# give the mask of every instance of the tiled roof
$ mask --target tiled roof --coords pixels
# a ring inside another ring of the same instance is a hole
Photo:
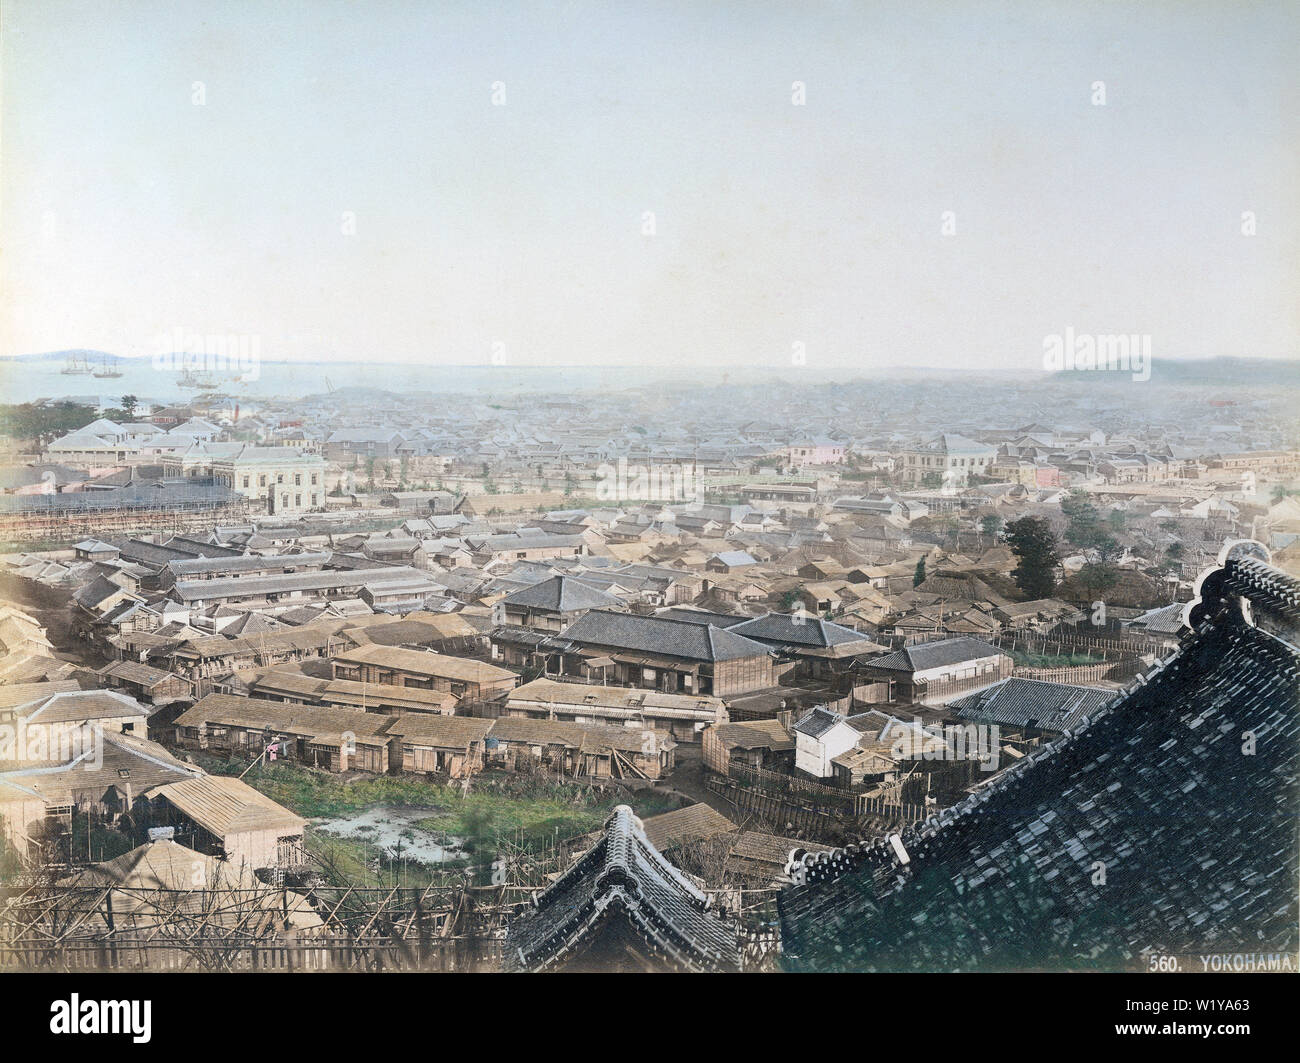
[[[731,632],[760,641],[827,648],[848,643],[868,641],[868,637],[861,632],[815,617],[773,612],[730,627]]]
[[[795,748],[795,742],[789,730],[779,720],[771,719],[719,724],[712,729],[713,735],[728,748],[749,749],[759,748],[777,751],[787,751]]]
[[[606,609],[620,606],[620,600],[614,596],[589,586],[572,577],[558,575],[507,595],[503,600],[505,604],[529,608],[565,612],[587,609]]]
[[[62,722],[85,722],[100,719],[112,719],[133,716],[145,717],[149,713],[133,698],[115,691],[105,690],[56,692],[47,697],[16,707],[15,712],[17,716],[25,718],[29,724],[38,723],[47,725]]]
[[[1185,606],[1182,602],[1147,611],[1129,621],[1128,626],[1150,633],[1170,635],[1177,635],[1183,626],[1182,616]]]
[[[304,553],[272,556],[249,555],[238,557],[207,557],[167,561],[166,567],[178,578],[217,573],[281,572],[319,567],[328,562],[332,556],[330,552],[302,552]]]
[[[704,803],[698,803],[647,818],[643,822],[643,829],[648,840],[657,850],[666,851],[684,845],[737,831],[736,825],[721,813]]]
[[[612,814],[599,841],[564,874],[534,899],[533,905],[512,918],[507,933],[504,963],[507,970],[517,972],[543,971],[566,965],[583,967],[584,953],[594,953],[590,967],[609,969],[598,954],[603,935],[612,931],[622,944],[630,934],[649,964],[689,971],[736,971],[742,963],[737,928],[713,912],[708,898],[656,850],[628,806],[619,806]]]
[[[1033,727],[1046,730],[1065,731],[1114,698],[1117,691],[1050,682],[1020,677],[1011,677],[950,703],[948,707],[960,719],[971,722],[1023,728]]]
[[[724,704],[720,699],[705,695],[667,693],[648,689],[564,682],[540,678],[515,688],[508,696],[507,704],[514,706],[533,704],[564,707],[565,711],[584,708],[589,710],[635,718],[641,715],[676,717],[684,719],[713,721],[724,711]]]
[[[845,716],[820,706],[813,709],[794,724],[794,731],[808,736],[812,738],[819,738],[845,720]]]
[[[363,664],[420,675],[482,683],[499,682],[516,678],[516,673],[489,663],[422,650],[414,650],[370,644],[337,654],[335,659],[346,664]]]
[[[1078,726],[1016,764],[962,803],[891,840],[805,860],[806,881],[779,898],[785,964],[800,970],[955,969],[1084,966],[1123,968],[1146,952],[1163,954],[1293,952],[1298,948],[1296,819],[1300,816],[1300,650],[1300,582],[1258,560],[1231,558],[1201,581],[1201,599],[1188,610],[1195,633],[1186,637],[1178,652]],[[1250,600],[1249,620],[1237,595]]]
[[[769,649],[761,644],[734,634],[722,628],[653,616],[645,616],[603,611],[590,611],[570,624],[562,632],[562,638],[572,642],[594,646],[608,647],[700,661],[717,661],[767,655]]]
[[[965,636],[909,646],[882,657],[872,659],[868,663],[871,668],[913,672],[995,656],[1001,653],[998,649],[978,639]]]

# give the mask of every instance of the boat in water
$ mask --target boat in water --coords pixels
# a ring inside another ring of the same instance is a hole
[[[93,376],[97,378],[119,378],[123,376],[123,372],[114,365],[109,363],[107,356],[102,359],[101,367],[93,372]]]

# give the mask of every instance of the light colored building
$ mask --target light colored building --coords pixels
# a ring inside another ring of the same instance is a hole
[[[225,486],[266,507],[267,512],[280,515],[319,509],[325,506],[324,460],[320,455],[307,453],[292,447],[263,447],[239,443],[225,444],[207,444],[199,443],[179,454],[163,456],[164,476],[212,477],[218,485]]]
[[[846,444],[823,438],[796,440],[786,448],[786,463],[789,468],[798,468],[806,466],[839,464],[845,461]]]
[[[795,738],[795,768],[817,779],[829,779],[834,774],[833,759],[856,746],[862,736],[860,731],[851,725],[843,715],[820,706],[813,709],[796,723],[793,729]]]
[[[903,453],[902,476],[906,483],[919,486],[957,487],[967,485],[970,475],[987,475],[997,456],[996,448],[954,433],[943,433],[918,448]]]

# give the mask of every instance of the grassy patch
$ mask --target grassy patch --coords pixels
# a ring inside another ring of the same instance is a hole
[[[435,882],[442,883],[460,874],[465,861],[448,861],[435,868],[412,861],[399,859],[391,854],[378,855],[373,845],[368,846],[362,839],[342,838],[307,827],[304,838],[304,846],[322,866],[335,869],[335,881],[343,881],[361,887],[389,888],[396,886],[424,888]]]
[[[678,799],[650,790],[603,790],[541,774],[484,774],[475,777],[467,794],[458,784],[446,785],[408,776],[360,776],[348,779],[302,765],[284,762],[254,767],[243,780],[295,813],[309,819],[343,817],[378,806],[427,809],[430,815],[415,822],[415,828],[426,834],[463,839],[467,851],[490,847],[496,837],[505,835],[525,846],[563,840],[598,829],[617,803],[630,804],[639,816],[651,815],[678,807]],[[334,851],[341,862],[365,864],[355,853],[365,851],[365,840],[328,838],[316,832],[309,848]],[[239,775],[247,766],[246,762],[193,753],[196,763],[212,774]]]

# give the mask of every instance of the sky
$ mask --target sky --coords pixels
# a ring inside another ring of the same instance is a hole
[[[128,355],[154,354],[176,335],[254,337],[264,358],[465,364],[875,368],[905,366],[1007,369],[1039,367],[1049,334],[1149,335],[1154,358],[1296,357],[1300,323],[1300,6],[1284,2],[1040,2],[452,3],[225,0],[4,0],[0,35],[0,355],[84,347]]]

